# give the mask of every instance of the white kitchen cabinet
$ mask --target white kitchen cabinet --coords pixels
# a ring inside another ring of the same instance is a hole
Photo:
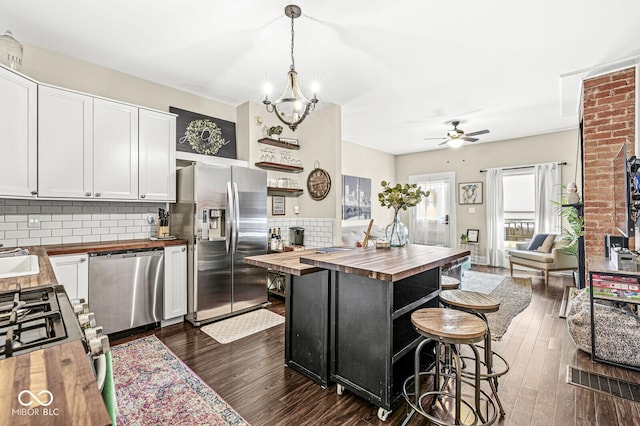
[[[138,200],[138,108],[131,105],[95,98],[93,102],[93,188],[94,198],[125,200]]]
[[[89,198],[93,196],[93,98],[76,92],[40,85],[38,89],[38,195],[42,197],[63,198]]]
[[[48,256],[59,284],[63,285],[70,299],[76,299],[83,298],[88,301],[88,255],[85,253],[81,254],[64,255],[54,256]]]
[[[37,193],[37,83],[4,67],[0,67],[0,116],[2,120],[0,127],[0,150],[3,154],[0,158],[0,196],[21,197],[35,197]]]
[[[176,115],[139,108],[139,199],[147,201],[175,201],[176,193],[176,166],[175,151],[176,129]]]
[[[165,247],[164,251],[165,257],[164,261],[165,265],[164,280],[164,291],[163,296],[164,300],[163,319],[165,320],[185,315],[187,311],[187,250],[185,245],[173,246]]]

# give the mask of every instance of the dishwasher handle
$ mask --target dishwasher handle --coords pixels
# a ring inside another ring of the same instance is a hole
[[[159,256],[164,256],[164,248],[160,247],[158,248],[146,248],[142,249],[122,250],[112,251],[98,252],[90,253],[90,257],[94,260],[104,260],[117,259],[138,257]]]

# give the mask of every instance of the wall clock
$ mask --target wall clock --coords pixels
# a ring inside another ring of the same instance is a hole
[[[318,201],[324,199],[328,194],[330,190],[331,186],[331,179],[329,173],[323,169],[322,169],[317,166],[320,165],[316,162],[314,170],[312,170],[308,177],[307,182],[307,188],[312,199]]]

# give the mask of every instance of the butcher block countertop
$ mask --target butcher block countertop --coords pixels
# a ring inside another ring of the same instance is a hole
[[[315,253],[300,257],[300,262],[306,264],[320,268],[364,276],[369,278],[387,281],[397,281],[440,266],[448,264],[457,259],[470,255],[470,250],[420,245],[409,245],[402,247],[394,247],[386,249],[364,248],[354,248],[353,250],[324,253]]]
[[[320,271],[323,268],[319,268],[306,264],[300,263],[300,257],[315,254],[317,250],[313,249],[308,250],[295,251],[253,256],[244,258],[245,263],[256,266],[270,269],[285,273],[287,274],[299,276],[314,272]]]
[[[81,341],[76,341],[39,350],[15,357],[3,359],[0,363],[0,375],[3,383],[0,387],[0,423],[15,425],[110,425],[111,421],[102,399]],[[23,404],[32,403],[28,407],[22,406],[18,400],[20,393],[26,390],[46,404],[50,401],[49,396],[41,391],[49,391],[54,399],[49,406],[40,405],[34,397],[25,391],[20,398]]]
[[[47,253],[43,246],[23,247],[28,250],[31,255],[38,255],[40,274],[29,275],[18,277],[6,278],[0,279],[0,291],[14,290],[18,284],[23,288],[46,285],[58,285],[56,277],[47,255]],[[5,250],[0,248],[0,252]]]
[[[126,250],[130,249],[147,248],[162,247],[180,245],[186,245],[188,241],[179,239],[174,240],[154,241],[146,239],[139,239],[135,240],[126,240],[105,242],[83,243],[52,245],[43,246],[48,255],[60,255],[69,254],[88,253],[105,251]]]

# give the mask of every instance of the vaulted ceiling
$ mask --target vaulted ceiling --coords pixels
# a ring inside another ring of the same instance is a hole
[[[299,0],[303,15],[295,21],[295,59],[301,85],[308,94],[312,80],[318,79],[320,105],[330,103],[342,106],[343,139],[390,153],[399,154],[439,148],[438,141],[423,138],[445,136],[452,119],[461,119],[460,127],[468,132],[490,128],[490,133],[479,137],[482,143],[576,128],[580,77],[592,67],[640,55],[640,2],[636,0],[564,0],[560,1],[456,0],[441,1]],[[249,100],[260,103],[265,82],[271,83],[277,96],[283,87],[290,62],[290,20],[283,14],[288,1],[266,0],[135,0],[55,0],[0,0],[0,33],[9,28],[20,41],[236,106]]]

